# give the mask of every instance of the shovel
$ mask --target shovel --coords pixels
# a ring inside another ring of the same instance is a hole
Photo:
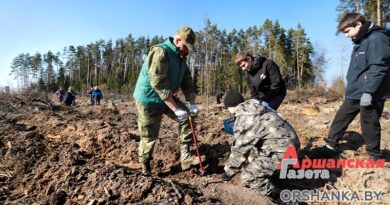
[[[192,120],[192,116],[190,113],[189,118],[190,126],[192,131],[193,141],[194,141],[197,154],[198,160],[199,160],[200,170],[200,174],[203,175],[204,173],[202,162],[200,154],[197,143],[197,139],[195,133]]]

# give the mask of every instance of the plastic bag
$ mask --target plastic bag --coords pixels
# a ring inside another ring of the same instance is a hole
[[[227,119],[223,120],[225,134],[226,133],[230,135],[233,135],[234,133],[233,129],[234,121],[237,119],[235,118],[237,117],[233,116]]]

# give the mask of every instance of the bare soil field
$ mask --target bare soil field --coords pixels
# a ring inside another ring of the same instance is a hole
[[[106,100],[99,106],[88,106],[86,97],[79,97],[75,108],[66,107],[57,103],[52,99],[33,92],[27,92],[23,94],[0,97],[0,204],[87,204],[91,205],[104,204],[275,204],[257,191],[242,187],[238,175],[226,183],[220,181],[219,177],[223,172],[223,166],[229,155],[232,137],[225,134],[222,121],[229,117],[227,110],[216,104],[213,97],[208,106],[198,98],[202,111],[196,119],[196,135],[198,139],[200,152],[208,157],[204,165],[205,172],[203,176],[199,174],[199,166],[183,172],[179,168],[180,154],[176,123],[167,117],[163,118],[160,134],[153,151],[152,176],[142,176],[137,154],[139,139],[137,124],[137,116],[134,101],[128,99]],[[303,92],[289,91],[287,98],[279,109],[280,114],[291,123],[296,130],[301,141],[301,148],[308,158],[313,150],[324,145],[331,122],[342,101],[341,97],[328,92],[320,92],[316,90]],[[389,165],[387,162],[384,169],[345,169],[332,170],[330,180],[298,180],[280,183],[284,188],[315,189],[322,189],[380,190],[384,193],[380,201],[371,204],[390,204],[390,174]],[[358,116],[350,126],[342,142],[341,158],[368,158],[361,134]],[[381,120],[382,130],[382,148],[388,158],[390,151],[390,102],[387,100]],[[308,204],[321,204],[316,201]],[[337,204],[347,203],[333,202]]]

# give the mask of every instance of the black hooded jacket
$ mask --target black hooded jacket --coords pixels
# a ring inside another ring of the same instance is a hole
[[[265,58],[261,56],[256,56],[258,57],[254,57],[253,67],[250,71],[245,73],[250,89],[251,94],[251,98],[255,99],[262,100],[269,102],[276,96],[286,96],[286,86],[284,80],[283,80],[278,66],[272,61]]]
[[[363,93],[371,93],[375,99],[385,99],[390,98],[390,48],[389,31],[381,27],[375,25],[370,22],[366,22],[362,26],[356,39],[352,39],[355,44],[353,49],[350,63],[347,75],[347,83],[345,95],[345,98],[351,100],[360,100]]]

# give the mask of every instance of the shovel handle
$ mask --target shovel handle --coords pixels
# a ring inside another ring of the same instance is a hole
[[[189,115],[189,119],[190,125],[192,132],[193,139],[195,146],[197,154],[198,160],[199,160],[200,170],[201,175],[203,175],[204,174],[203,167],[200,154],[199,149],[197,144],[197,140],[194,129],[192,121],[192,117],[193,116]]]

